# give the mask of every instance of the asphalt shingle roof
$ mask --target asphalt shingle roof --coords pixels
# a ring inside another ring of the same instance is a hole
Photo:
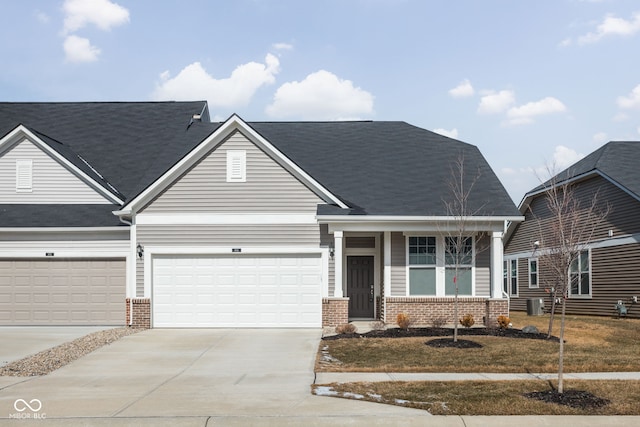
[[[352,208],[347,211],[330,206],[319,206],[319,214],[430,216],[447,215],[444,202],[450,195],[451,166],[462,154],[469,180],[480,173],[469,201],[471,211],[482,216],[519,216],[519,212],[477,147],[401,122],[356,121],[352,122],[248,122],[250,126],[322,185]],[[126,202],[133,199],[219,127],[220,123],[210,123],[205,101],[195,102],[90,103],[0,103],[0,138],[21,123],[39,136],[42,140],[99,182],[113,187]],[[1,227],[40,226],[102,226],[119,224],[118,219],[110,213],[120,207],[113,205],[0,205]],[[192,115],[203,113],[202,121],[190,124]]]
[[[462,154],[469,183],[480,173],[469,200],[469,210],[479,216],[520,216],[518,211],[501,183],[477,147],[402,122],[362,121],[358,122],[253,122],[247,123],[277,148],[334,194],[354,209],[349,214],[404,216],[438,216],[447,215],[444,202],[452,197],[449,186],[453,164]],[[339,214],[335,209],[320,207],[320,214]]]
[[[566,180],[593,172],[598,171],[612,179],[632,193],[640,199],[640,174],[637,167],[640,163],[640,141],[613,141],[606,144],[566,169],[556,175],[553,179],[556,182],[561,182]],[[550,180],[545,183],[531,190],[530,193],[535,193],[542,190],[553,181]]]

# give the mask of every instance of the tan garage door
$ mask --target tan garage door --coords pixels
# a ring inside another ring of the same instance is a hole
[[[66,259],[64,260],[0,260],[0,325],[125,325],[125,260]]]

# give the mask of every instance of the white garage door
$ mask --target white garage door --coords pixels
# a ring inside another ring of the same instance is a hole
[[[0,325],[124,325],[126,321],[125,296],[126,282],[125,260],[91,260],[65,259],[43,260],[0,260]]]
[[[153,261],[153,323],[155,327],[321,327],[321,289],[322,263],[319,255],[298,255],[244,256],[169,256],[155,257]]]

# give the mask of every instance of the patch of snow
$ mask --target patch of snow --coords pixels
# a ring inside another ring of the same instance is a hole
[[[409,403],[409,401],[401,399],[395,399],[395,403],[400,404],[405,404]]]
[[[325,386],[319,386],[314,389],[314,394],[320,396],[338,396],[339,393],[332,388],[333,387]]]
[[[382,395],[371,393],[367,393],[367,394],[369,397],[377,400],[380,401],[382,400]]]
[[[348,392],[344,392],[342,396],[344,397],[358,399],[364,399],[364,396],[360,394]]]

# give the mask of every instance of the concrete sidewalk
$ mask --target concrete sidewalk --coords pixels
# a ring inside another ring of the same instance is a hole
[[[384,373],[350,372],[341,373],[325,372],[316,373],[315,384],[359,382],[404,381],[485,381],[536,380],[552,380],[557,378],[557,373]],[[640,380],[640,372],[596,372],[592,373],[565,373],[563,377],[567,380]]]

